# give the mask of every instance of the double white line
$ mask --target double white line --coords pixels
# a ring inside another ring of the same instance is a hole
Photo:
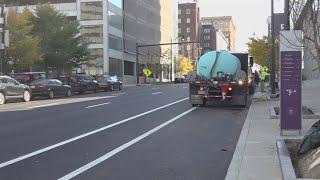
[[[179,100],[163,106],[153,109],[137,115],[128,118],[112,124],[106,126],[89,132],[73,138],[69,139],[53,145],[44,148],[25,155],[19,157],[2,163],[0,165],[0,169],[10,165],[24,160],[40,154],[48,151],[62,146],[73,142],[84,138],[89,136],[100,132],[111,128],[143,116],[154,112],[165,108],[176,104],[187,100],[190,98],[186,98]],[[172,121],[169,124],[178,119],[177,117],[181,117],[186,114],[186,111],[184,115],[184,113],[176,117],[177,119],[167,121],[167,122]],[[149,134],[149,135],[153,133],[158,130],[152,130],[150,131],[155,131],[150,133]],[[195,108],[188,110],[191,112]],[[159,125],[165,127],[167,124],[165,125]],[[129,145],[125,145],[128,147],[122,146],[126,148],[129,147],[127,146]],[[119,153],[121,150],[119,151],[118,149]],[[160,129],[162,128],[161,126]],[[111,151],[114,152],[116,151]]]

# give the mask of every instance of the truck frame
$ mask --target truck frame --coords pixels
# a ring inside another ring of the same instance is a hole
[[[204,79],[198,76],[189,81],[189,101],[192,106],[206,106],[207,102],[209,102],[214,105],[228,105],[246,107],[249,94],[249,86],[253,83],[248,80],[249,74],[253,72],[251,72],[251,65],[249,65],[249,58],[248,54],[244,53],[231,53],[235,56],[240,60],[241,64],[241,69],[242,73],[245,73],[245,78],[238,80],[230,74],[225,74],[222,72],[218,72],[217,77],[209,79]],[[250,59],[250,64],[254,64],[253,63]]]

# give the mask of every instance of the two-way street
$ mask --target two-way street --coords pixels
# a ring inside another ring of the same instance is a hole
[[[188,101],[188,85],[182,84],[180,85],[161,85],[134,87],[128,87],[121,91],[96,93],[52,100],[41,100],[24,103],[10,103],[0,106],[0,179],[7,180],[15,179],[20,180],[68,179],[73,178],[77,179],[140,180],[169,180],[173,179],[186,180],[222,180],[225,176],[247,113],[248,109],[227,107],[196,107],[192,108]]]

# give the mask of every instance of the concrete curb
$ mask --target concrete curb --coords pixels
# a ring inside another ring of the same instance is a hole
[[[297,180],[296,174],[295,174],[293,166],[291,160],[290,155],[287,148],[285,143],[283,139],[278,139],[276,142],[277,150],[280,163],[280,165],[282,173],[283,180]]]
[[[253,112],[252,106],[253,108],[254,102],[252,102],[252,105],[251,105],[249,110],[247,116],[237,143],[236,148],[234,153],[226,175],[225,180],[236,180],[239,178],[240,170],[242,163],[244,155],[246,145],[250,127],[252,121],[251,117]]]
[[[269,109],[271,119],[279,119],[280,117],[278,114],[277,116],[274,108],[274,106],[270,106]]]

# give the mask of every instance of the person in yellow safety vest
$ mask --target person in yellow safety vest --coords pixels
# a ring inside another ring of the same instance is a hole
[[[260,75],[261,80],[264,81],[268,80],[270,75],[269,70],[267,67],[262,67]]]
[[[265,92],[265,82],[268,80],[270,75],[269,70],[267,67],[262,67],[262,68],[260,72],[261,86],[261,92]]]

